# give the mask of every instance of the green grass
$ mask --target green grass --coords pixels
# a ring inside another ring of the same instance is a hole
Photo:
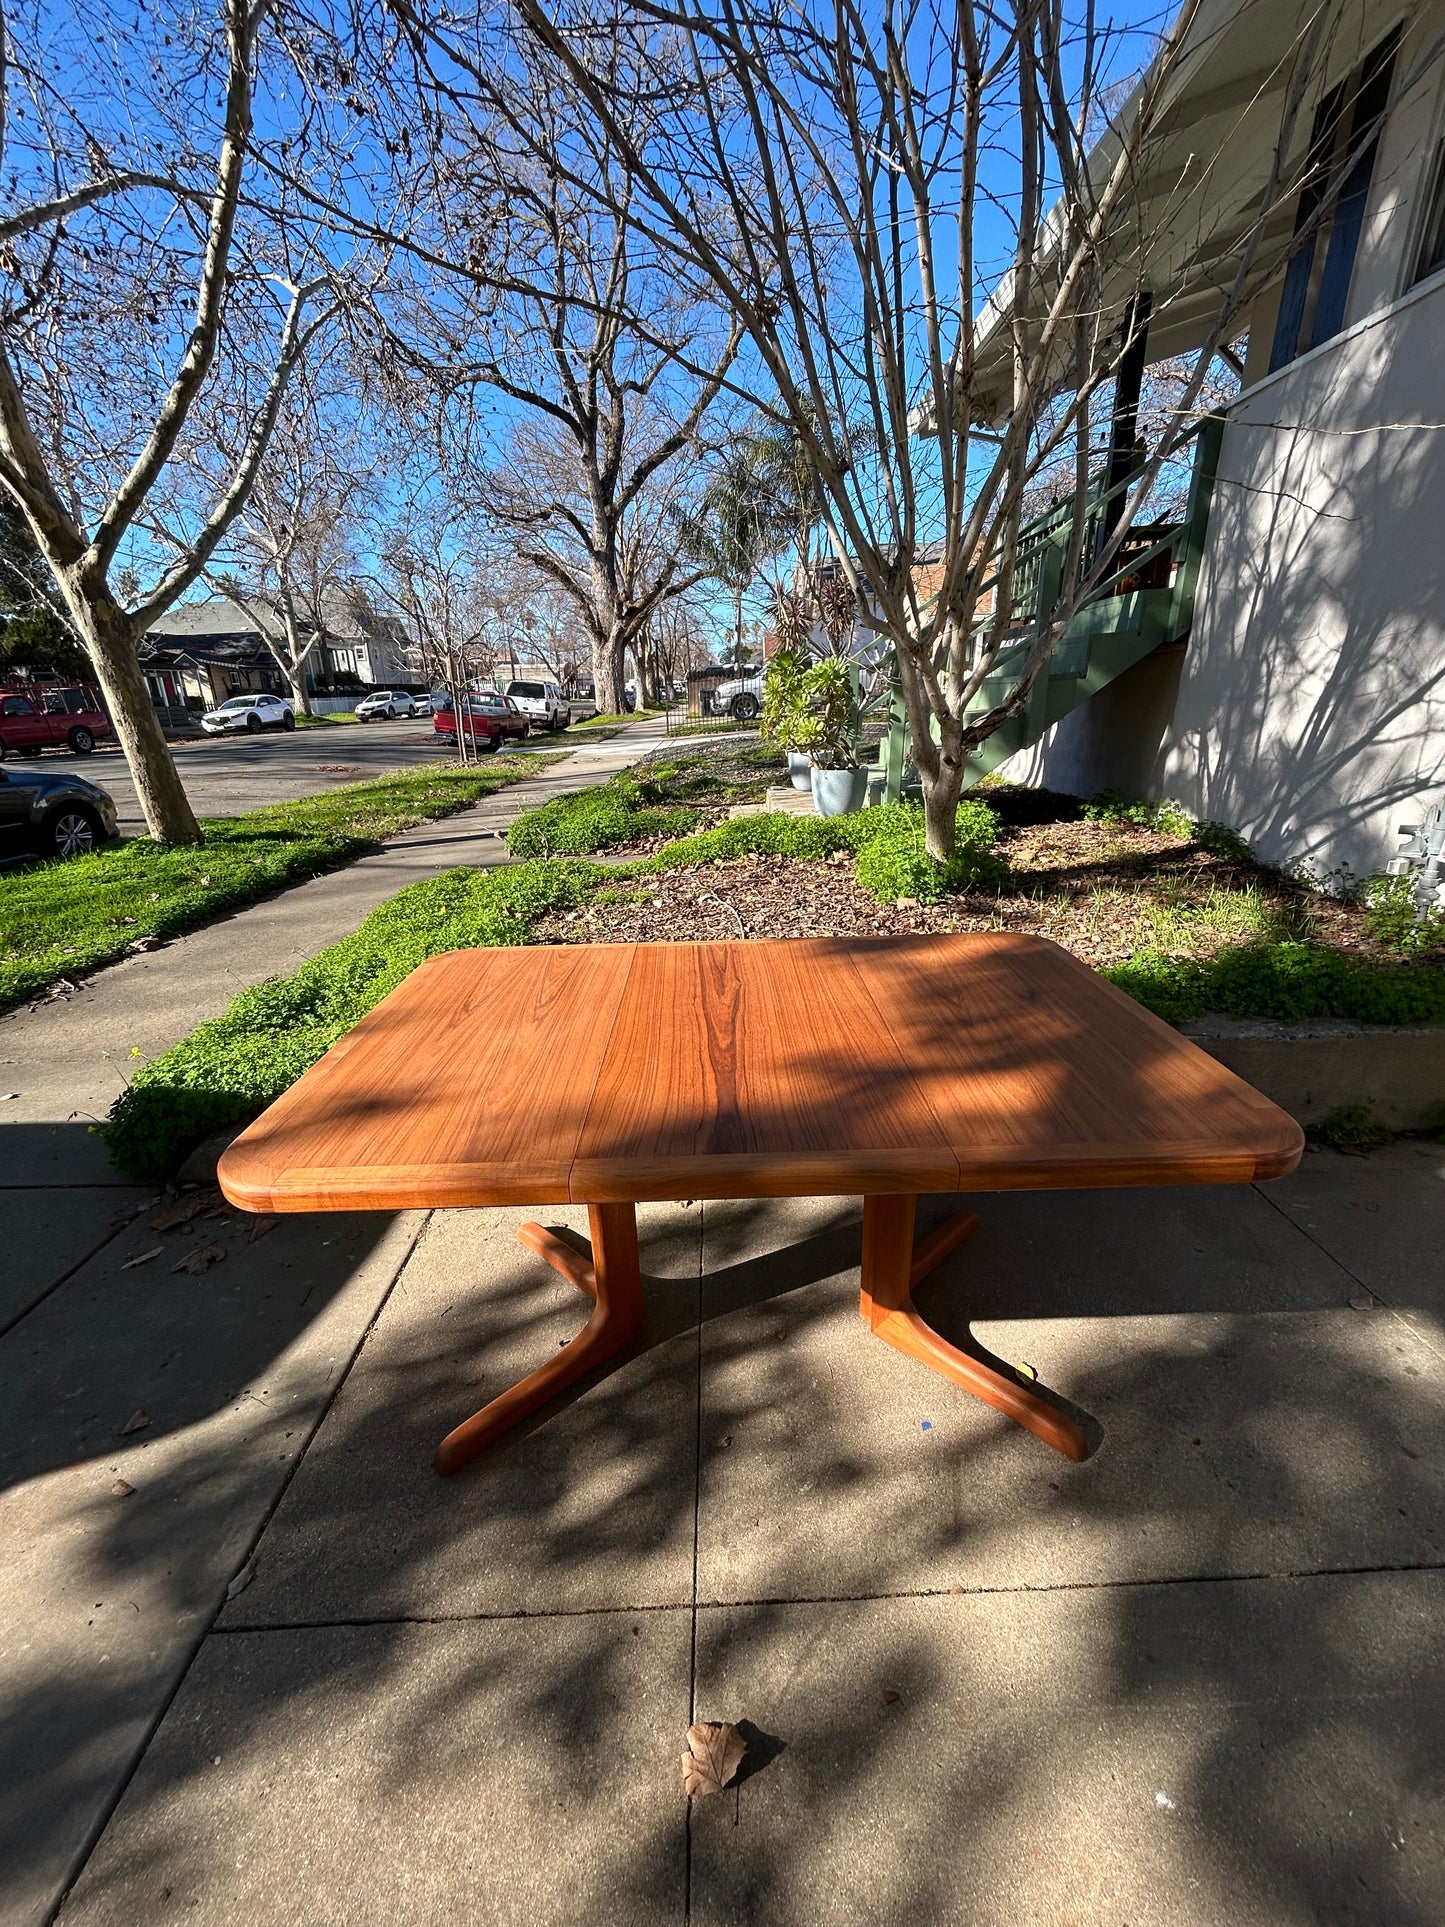
[[[614,730],[627,724],[653,716],[662,712],[644,709],[639,709],[631,712],[613,713],[601,713],[569,725],[570,730],[583,731],[588,729],[606,727]]]
[[[196,848],[163,846],[143,838],[112,844],[83,857],[0,874],[0,1010],[58,981],[120,959],[139,938],[171,938],[281,888],[357,859],[400,830],[466,808],[477,799],[535,772],[548,758],[532,757],[491,762],[485,769],[437,769],[404,772],[203,824],[206,842]]]
[[[358,716],[353,712],[334,712],[322,715],[312,715],[296,714],[295,721],[297,728],[322,728],[337,724],[355,724],[359,722]]]
[[[1234,887],[1213,883],[1202,901],[1176,903],[1137,898],[1152,948],[1177,954],[1227,944],[1252,944],[1296,940],[1304,936],[1298,907],[1266,893],[1256,884]]]
[[[1306,1136],[1312,1141],[1349,1154],[1363,1155],[1392,1141],[1395,1133],[1375,1118],[1369,1103],[1340,1108],[1306,1129]]]

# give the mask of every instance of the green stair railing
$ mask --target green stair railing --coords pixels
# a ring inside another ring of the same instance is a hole
[[[1137,524],[1126,534],[1109,575],[1094,587],[1055,642],[1046,669],[1036,678],[1022,712],[978,746],[967,761],[965,789],[1011,756],[1037,742],[1049,727],[1158,647],[1186,639],[1191,626],[1223,428],[1222,418],[1211,416],[1192,431],[1193,455],[1185,511],[1178,522]],[[1015,688],[1041,627],[1057,606],[1067,561],[1074,508],[1072,497],[1029,523],[1020,533],[1009,616],[1017,628],[968,706],[966,717],[978,716],[1004,701]],[[920,787],[911,763],[909,727],[895,664],[887,735],[882,746],[883,800],[894,801]],[[1138,470],[1107,489],[1099,479],[1091,487],[1079,566],[1081,580],[1098,552],[1109,504],[1137,481]],[[997,619],[990,614],[974,631],[979,635]],[[996,578],[982,585],[981,596],[998,587]]]

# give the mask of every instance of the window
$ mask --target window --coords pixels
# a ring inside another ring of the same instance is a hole
[[[531,699],[542,699],[546,694],[546,690],[543,684],[535,682],[514,681],[509,686],[508,694],[515,697],[521,697]]]
[[[35,711],[27,699],[16,696],[8,696],[0,704],[0,715],[17,718],[35,716]]]
[[[1445,266],[1445,140],[1437,146],[1429,178],[1429,193],[1425,223],[1422,233],[1420,250],[1411,283],[1419,282]]]
[[[1397,28],[1353,71],[1326,93],[1316,110],[1309,152],[1308,178],[1300,193],[1295,223],[1298,240],[1286,271],[1269,365],[1271,373],[1341,330],[1378,148],[1382,121],[1387,108],[1399,35]]]

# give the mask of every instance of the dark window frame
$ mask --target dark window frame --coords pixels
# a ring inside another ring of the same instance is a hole
[[[1308,178],[1299,195],[1295,224],[1298,241],[1286,268],[1269,362],[1271,374],[1341,332],[1381,140],[1388,113],[1402,28],[1397,25],[1343,78],[1323,95],[1315,112],[1309,151]]]

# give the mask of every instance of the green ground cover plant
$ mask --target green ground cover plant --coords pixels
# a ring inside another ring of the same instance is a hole
[[[317,728],[328,727],[334,724],[356,724],[360,720],[354,712],[332,712],[325,714],[306,715],[298,713],[295,718],[296,726],[300,728]]]
[[[404,772],[203,824],[206,842],[197,847],[166,847],[143,837],[110,844],[85,856],[0,873],[0,1010],[62,980],[120,959],[140,940],[171,938],[280,889],[357,859],[400,830],[453,813],[538,770],[549,758],[534,756],[493,761],[483,769],[442,768]]]
[[[678,837],[694,827],[700,819],[696,808],[686,805],[660,806],[663,778],[638,778],[629,772],[622,772],[603,783],[558,798],[518,818],[508,833],[508,847],[513,855],[529,860],[558,855],[582,855],[659,835]]]
[[[1396,1025],[1445,1021],[1445,970],[1430,965],[1373,962],[1315,942],[1285,940],[1271,943],[1243,943],[1223,948],[1210,958],[1198,958],[1145,950],[1103,971],[1104,976],[1171,1023],[1184,1023],[1211,1011],[1234,1017],[1300,1021],[1323,1017]]]
[[[994,849],[1000,828],[995,813],[983,803],[967,800],[959,808],[956,852],[947,866],[925,853],[922,806],[902,803],[829,819],[776,813],[734,818],[666,846],[649,863],[659,869],[692,863],[711,863],[757,853],[819,862],[841,851],[853,854],[856,880],[881,902],[907,897],[923,903],[969,888],[997,889],[1007,877],[1006,867]]]

